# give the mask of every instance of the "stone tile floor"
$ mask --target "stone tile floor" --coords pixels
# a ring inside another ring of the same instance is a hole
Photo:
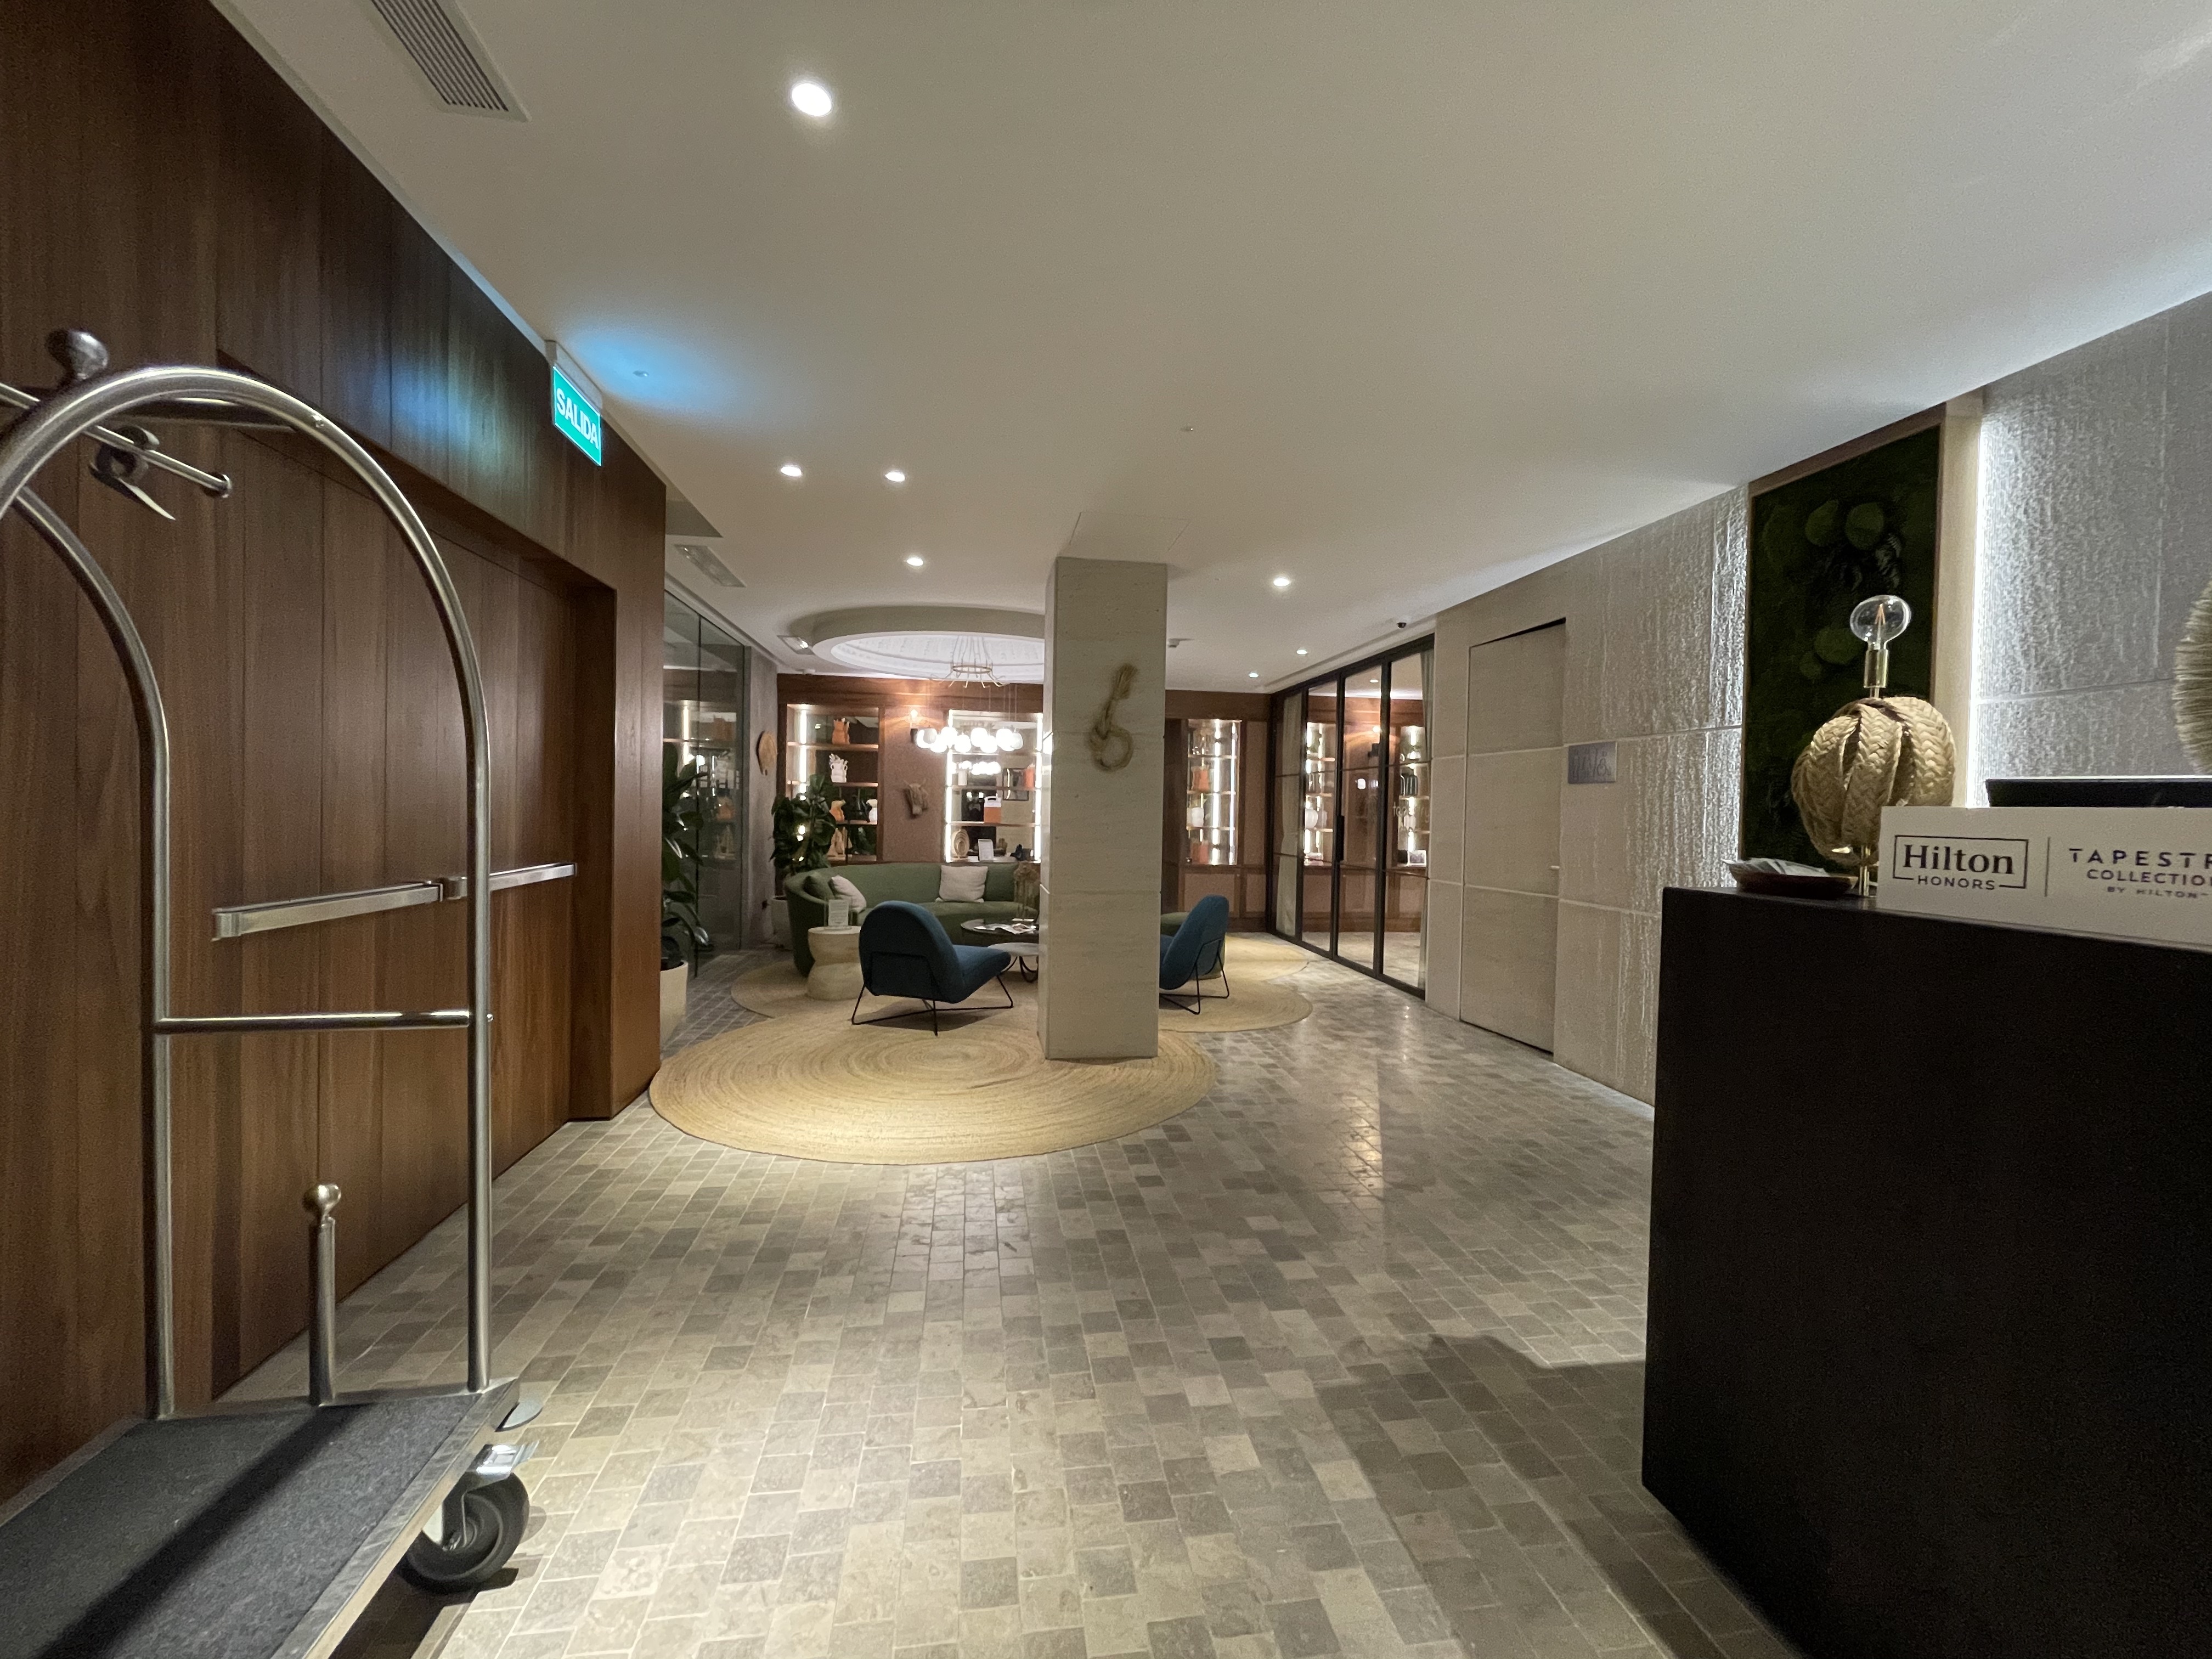
[[[1785,1659],[1791,1650],[1763,1627],[1637,1483],[1650,1115],[1636,1103],[1342,968],[1316,963],[1298,977],[1316,1013],[1288,1030],[1206,1036],[1221,1081],[1195,1109],[1139,1136],[1048,1157],[970,1166],[863,1168],[751,1156],[684,1137],[641,1104],[610,1123],[568,1126],[501,1180],[499,1360],[549,1397],[528,1478],[538,1512],[508,1583],[441,1606],[394,1583],[347,1644],[354,1659],[627,1655],[637,1659],[1099,1659],[1474,1654],[1481,1659]],[[356,1293],[343,1310],[348,1386],[458,1375],[459,1236],[451,1223]],[[725,989],[758,955],[721,959],[701,976],[678,1045],[750,1021]],[[305,1364],[296,1349],[272,1359],[240,1392],[296,1389]]]

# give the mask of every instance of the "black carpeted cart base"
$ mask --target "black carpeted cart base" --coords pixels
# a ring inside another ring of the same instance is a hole
[[[479,1394],[419,1390],[350,1397],[319,1408],[299,1401],[261,1403],[195,1416],[135,1422],[61,1468],[0,1526],[0,1659],[304,1659],[329,1651],[492,1440],[517,1400],[511,1382]]]

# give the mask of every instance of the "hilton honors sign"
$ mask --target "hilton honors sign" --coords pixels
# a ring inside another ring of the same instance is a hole
[[[1879,908],[2182,944],[2212,945],[2212,810],[1891,807],[1883,814],[1881,878],[1876,890]]]

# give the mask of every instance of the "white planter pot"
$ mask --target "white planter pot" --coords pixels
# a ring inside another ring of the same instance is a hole
[[[769,905],[773,941],[777,948],[789,949],[790,945],[788,898],[779,896],[770,901]]]
[[[663,1048],[667,1045],[684,1020],[686,1012],[690,969],[687,964],[661,970],[660,976],[660,1039]]]

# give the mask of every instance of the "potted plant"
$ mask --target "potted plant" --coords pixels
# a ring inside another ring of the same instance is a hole
[[[696,869],[686,849],[696,845],[704,810],[700,790],[700,768],[696,762],[678,766],[674,749],[664,749],[661,963],[661,1033],[664,1044],[672,1037],[685,1011],[689,978],[699,952],[711,947],[712,939],[701,923],[698,907],[699,895]]]
[[[811,787],[796,794],[780,797],[773,802],[773,859],[776,880],[771,908],[775,944],[787,949],[790,943],[788,915],[783,884],[791,873],[822,867],[827,863],[830,842],[838,826],[831,814],[827,794]]]

